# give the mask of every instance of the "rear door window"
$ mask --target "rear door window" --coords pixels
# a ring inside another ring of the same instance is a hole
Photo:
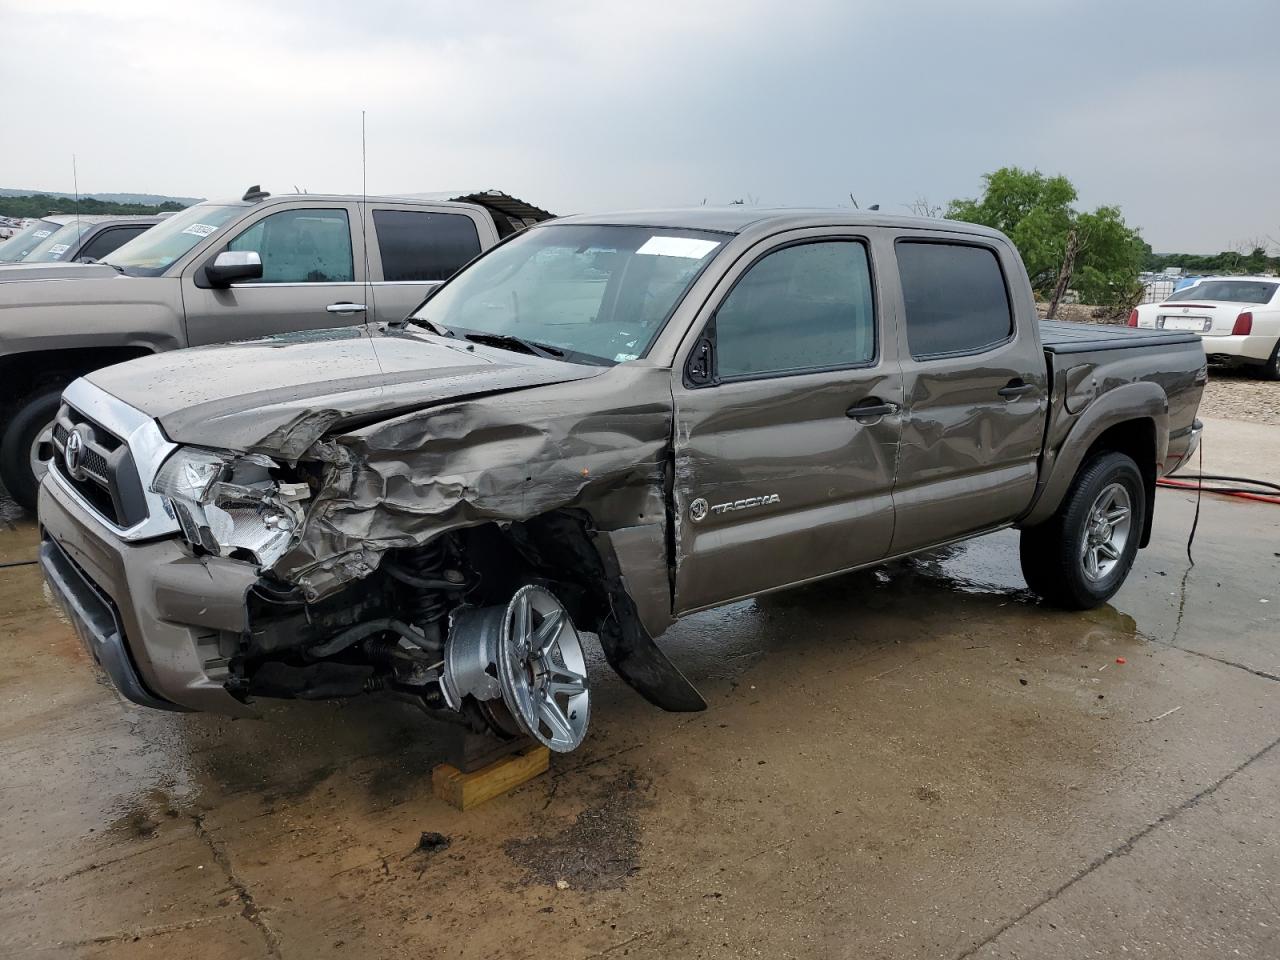
[[[99,260],[117,249],[125,243],[150,228],[147,224],[135,226],[117,227],[105,229],[92,238],[80,251],[77,258]]]
[[[228,244],[228,251],[256,251],[262,260],[263,276],[259,283],[354,283],[352,244],[347,212],[343,209],[300,209],[284,211],[267,216],[240,234]]]
[[[444,281],[480,252],[480,242],[474,221],[467,215],[419,211],[373,210],[373,218],[385,281]]]
[[[1013,317],[1005,280],[995,252],[985,246],[902,240],[895,244],[906,313],[906,323],[910,353],[917,360],[950,355],[978,353],[1009,340],[1013,329]]]

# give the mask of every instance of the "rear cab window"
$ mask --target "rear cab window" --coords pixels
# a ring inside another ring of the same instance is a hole
[[[444,281],[481,252],[481,244],[474,220],[465,214],[420,211],[376,209],[372,213],[384,282]]]
[[[979,244],[955,243],[918,240],[899,240],[895,245],[905,309],[908,344],[912,358],[918,360],[985,352],[1009,340],[1013,333],[1013,314],[1005,278],[995,250]]]

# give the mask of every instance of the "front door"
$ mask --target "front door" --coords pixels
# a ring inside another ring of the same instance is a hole
[[[246,225],[227,243],[184,271],[183,288],[189,344],[195,345],[249,338],[270,334],[364,323],[367,311],[360,235],[352,233],[352,224],[358,224],[358,205],[327,202],[323,205],[291,208],[268,213]],[[211,288],[202,281],[202,264],[223,250],[258,252],[263,265],[262,279],[236,283],[226,288]]]
[[[902,443],[894,495],[897,518],[891,553],[896,555],[1000,525],[1019,515],[1031,502],[1037,479],[1047,405],[1047,370],[1042,348],[1032,326],[1015,324],[1014,303],[1025,316],[1035,316],[1035,305],[1025,284],[1013,288],[1008,279],[1021,276],[1022,266],[1006,243],[971,236],[940,243],[937,234],[917,237],[901,234],[895,244],[904,316],[901,333],[902,367],[906,399],[902,419]]]
[[[682,613],[871,562],[886,555],[895,521],[891,492],[898,446],[902,384],[892,326],[877,308],[874,244],[870,238],[828,229],[789,232],[756,245],[721,281],[674,376],[675,423],[676,611]]]

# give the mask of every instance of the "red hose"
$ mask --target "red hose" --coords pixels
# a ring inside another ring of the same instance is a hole
[[[1212,487],[1204,486],[1203,492],[1272,504],[1280,505],[1280,495],[1272,495],[1239,491],[1215,491]],[[1196,483],[1165,478],[1157,479],[1157,485],[1185,490],[1194,491],[1200,489],[1200,485]]]

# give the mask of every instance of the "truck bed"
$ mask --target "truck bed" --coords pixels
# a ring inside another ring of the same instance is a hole
[[[1091,324],[1067,321],[1041,320],[1040,325],[1040,335],[1045,352],[1056,354],[1067,354],[1140,347],[1159,346],[1195,342],[1200,339],[1195,332],[1131,328],[1126,326]]]

